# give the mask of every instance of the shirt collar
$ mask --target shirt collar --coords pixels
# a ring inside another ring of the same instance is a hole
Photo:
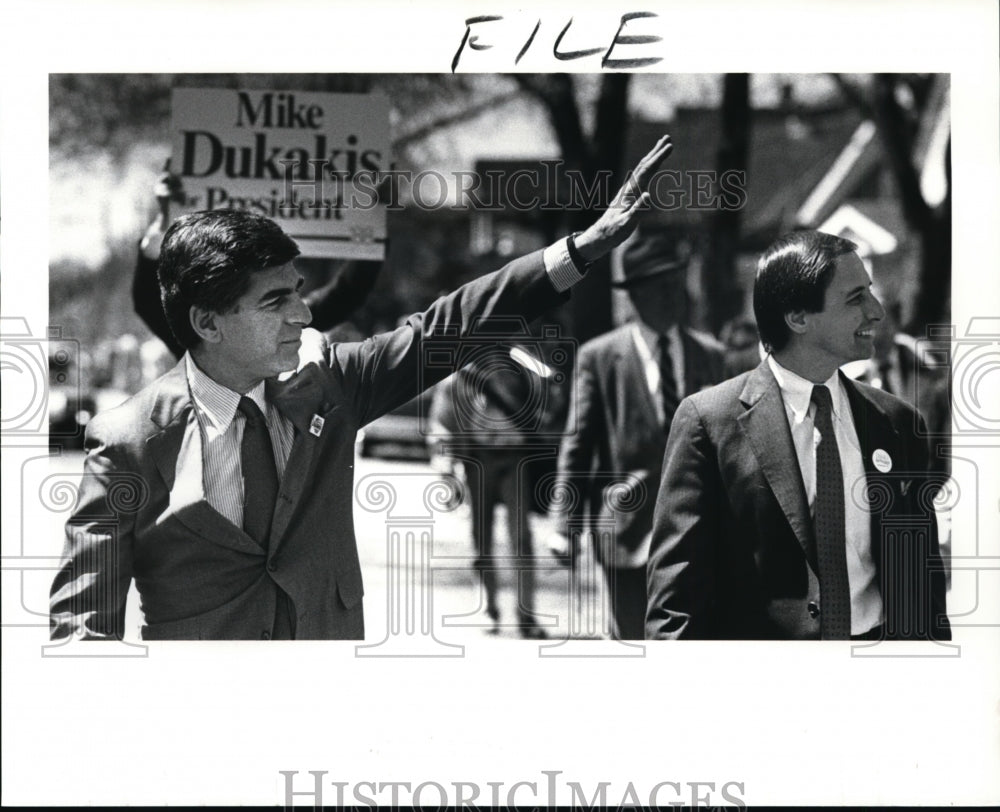
[[[638,332],[652,353],[656,353],[659,349],[659,343],[661,335],[667,337],[671,348],[678,347],[680,340],[680,332],[679,327],[676,323],[670,327],[662,334],[658,333],[643,321],[637,319],[634,323]]]
[[[197,407],[215,429],[225,433],[233,419],[242,395],[220,384],[203,372],[188,352],[185,356],[187,378],[192,397]],[[256,403],[266,417],[268,413],[267,403],[264,397],[265,384],[263,380],[245,395]]]
[[[784,367],[776,361],[773,355],[768,355],[767,361],[782,393],[783,398],[786,404],[792,411],[796,422],[800,422],[807,415],[811,401],[812,391],[815,384]],[[829,390],[831,395],[833,415],[839,419],[844,395],[839,377],[839,370],[835,370],[833,374],[823,383]]]

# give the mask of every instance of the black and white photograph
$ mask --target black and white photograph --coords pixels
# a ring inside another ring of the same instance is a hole
[[[2,97],[4,760],[3,804],[602,807],[995,803],[998,593],[997,463],[1000,386],[996,219],[1000,189],[996,9],[974,1],[943,9],[768,5],[774,26],[727,4],[522,9],[293,3],[294,37],[256,6],[134,10],[104,2],[124,34],[101,32],[83,49],[63,3],[58,56],[35,26],[43,15],[25,6],[2,40],[40,43],[23,65],[6,55]]]

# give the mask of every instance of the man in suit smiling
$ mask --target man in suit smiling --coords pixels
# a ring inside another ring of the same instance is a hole
[[[761,339],[770,354],[756,369],[684,400],[677,410],[666,449],[648,569],[647,637],[667,639],[951,639],[932,500],[935,484],[930,476],[922,418],[904,401],[843,376],[840,365],[872,355],[874,328],[885,312],[870,290],[870,279],[850,240],[809,231],[792,233],[774,243],[760,258],[754,290],[754,307]]]
[[[649,205],[648,184],[672,146],[667,135],[643,159],[612,206],[589,229],[515,261],[446,295],[393,331],[358,342],[338,344],[283,385],[276,376],[296,368],[303,330],[312,316],[301,298],[301,279],[293,264],[299,248],[273,221],[241,210],[203,211],[177,220],[166,233],[160,253],[159,278],[167,322],[186,351],[178,366],[116,409],[97,416],[86,429],[88,457],[75,511],[67,523],[65,554],[50,591],[52,638],[122,638],[127,589],[134,578],[144,616],[143,639],[363,639],[362,582],[352,517],[354,441],[357,429],[415,396],[450,370],[425,368],[424,361],[438,339],[450,342],[489,321],[517,316],[529,320],[563,299],[588,265],[629,236],[639,211]]]
[[[646,605],[645,568],[663,454],[671,421],[681,397],[723,380],[723,347],[710,337],[682,326],[687,303],[685,280],[689,260],[676,241],[660,233],[638,234],[622,254],[623,279],[613,284],[627,291],[638,318],[583,345],[577,358],[576,381],[558,463],[560,480],[575,487],[575,506],[564,515],[563,535],[570,535],[569,523],[590,528],[597,538],[597,550],[608,585],[617,639],[642,640]]]

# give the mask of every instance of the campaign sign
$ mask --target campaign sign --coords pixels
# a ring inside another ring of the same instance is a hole
[[[180,175],[187,198],[185,210],[246,209],[274,219],[298,244],[304,256],[383,260],[386,240],[386,204],[377,199],[379,173],[390,170],[388,98],[378,94],[349,94],[270,90],[246,90],[177,88],[172,96],[173,168]]]

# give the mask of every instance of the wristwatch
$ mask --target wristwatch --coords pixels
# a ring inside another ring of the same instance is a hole
[[[591,263],[586,261],[578,249],[575,242],[575,238],[583,232],[578,231],[569,235],[567,239],[567,247],[570,258],[581,275],[586,274],[590,267]]]

